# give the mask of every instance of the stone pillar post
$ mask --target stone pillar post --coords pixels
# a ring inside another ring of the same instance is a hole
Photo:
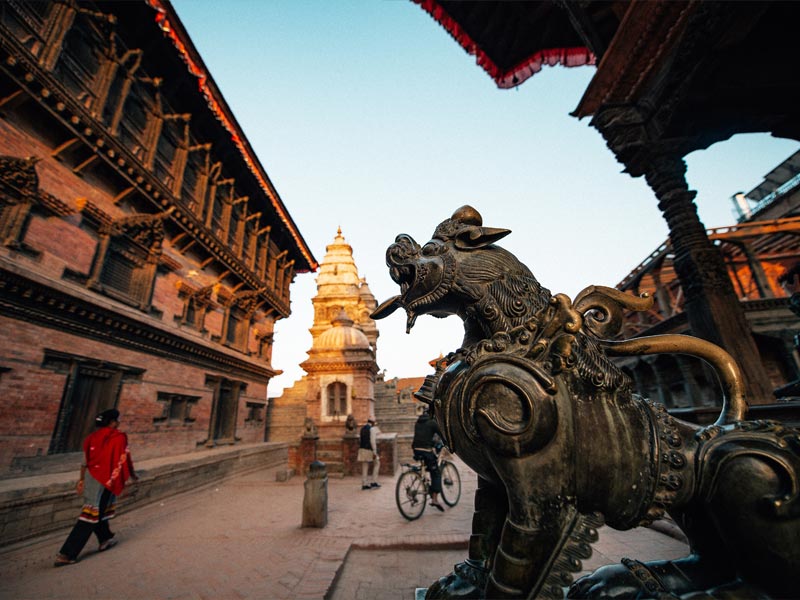
[[[361,467],[357,460],[358,451],[360,442],[359,431],[355,427],[355,419],[351,419],[352,415],[348,415],[348,423],[352,422],[352,426],[346,426],[346,431],[342,441],[342,453],[343,471],[345,475],[360,475],[361,471]]]
[[[685,310],[692,333],[724,348],[736,359],[743,372],[747,401],[752,404],[771,403],[771,387],[740,303],[734,291],[726,268],[719,252],[711,243],[698,216],[694,200],[696,192],[689,190],[685,177],[686,165],[682,158],[675,156],[662,156],[651,161],[645,173],[647,182],[658,198],[659,206],[669,227],[670,237],[675,254],[674,265],[685,295]]]
[[[304,493],[302,515],[302,527],[315,527],[322,528],[327,525],[328,514],[327,471],[325,463],[318,461],[310,462],[307,478],[304,484]]]

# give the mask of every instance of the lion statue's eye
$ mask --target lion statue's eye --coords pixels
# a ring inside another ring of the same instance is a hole
[[[423,246],[422,251],[422,255],[429,256],[438,254],[440,249],[441,244],[437,241],[429,241]]]

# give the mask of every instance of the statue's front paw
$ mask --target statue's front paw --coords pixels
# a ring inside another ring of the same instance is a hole
[[[580,578],[571,585],[566,596],[567,599],[598,600],[639,598],[642,591],[641,582],[637,579],[626,569],[620,565],[609,565],[601,568],[588,575]]]
[[[468,582],[460,578],[457,574],[451,573],[450,575],[441,578],[429,587],[426,594],[425,599],[428,600],[450,599],[479,600],[483,598],[483,592]]]
[[[472,564],[468,561],[456,565],[453,573],[441,578],[429,587],[425,596],[425,600],[446,600],[450,599],[483,600],[486,577],[486,571]]]

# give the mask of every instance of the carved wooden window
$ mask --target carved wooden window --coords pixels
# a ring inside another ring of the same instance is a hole
[[[251,221],[244,223],[244,229],[241,243],[242,243],[241,257],[247,266],[253,271],[254,265],[254,247],[255,237],[254,228]]]
[[[70,29],[76,14],[76,8],[68,2],[57,2],[38,0],[4,0],[0,5],[0,18],[4,26],[35,56],[44,68],[50,70],[59,56],[64,45],[64,37]]]
[[[263,302],[261,298],[264,288],[237,293],[225,302],[226,311],[222,335],[224,343],[243,352],[247,352],[251,324],[256,311],[262,306]]]
[[[110,44],[110,31],[103,32],[97,24],[108,26],[108,23],[98,22],[94,15],[78,14],[72,27],[66,34],[63,40],[63,47],[53,67],[54,74],[71,93],[73,97],[77,99],[86,107],[94,106],[97,101],[97,90],[94,83],[103,71],[103,65],[109,60],[105,53]]]
[[[192,423],[196,420],[191,414],[192,407],[198,403],[200,396],[191,396],[179,394],[163,392],[158,392],[158,396],[157,401],[164,404],[162,415],[154,419],[155,423],[166,422],[180,424],[188,424]]]
[[[43,35],[44,25],[51,2],[37,1],[6,0],[0,4],[0,17],[4,26],[10,31],[12,35],[24,44],[35,54],[41,51],[44,44],[44,39]]]
[[[230,217],[227,230],[226,243],[233,252],[238,255],[240,250],[238,242],[237,235],[240,224],[242,224],[242,216],[238,206],[231,208]]]
[[[211,214],[211,220],[210,227],[212,232],[221,240],[225,240],[226,225],[226,221],[229,217],[230,205],[229,192],[223,193],[218,187],[213,202]],[[224,185],[221,181],[218,185]]]
[[[36,159],[23,159],[5,156],[0,156],[0,241],[3,245],[15,248],[21,247],[31,210],[39,195],[38,186],[38,177],[35,169]]]
[[[99,284],[106,293],[136,305],[149,303],[148,293],[150,288],[149,275],[146,271],[148,251],[124,234],[110,239],[100,273]]]
[[[156,178],[170,188],[173,188],[173,176],[172,165],[178,149],[182,143],[179,133],[174,124],[168,122],[164,124],[161,134],[157,144],[153,165],[153,171]]]
[[[189,115],[165,115],[160,137],[157,142],[153,164],[153,170],[156,178],[170,188],[175,196],[180,196],[182,185],[182,181],[187,163],[188,155],[188,126]]]
[[[247,414],[244,421],[253,425],[257,425],[264,422],[265,405],[258,403],[246,402]]]
[[[233,308],[229,310],[227,321],[225,340],[227,344],[233,347],[243,349],[247,341],[247,335],[249,331],[249,321],[242,310],[237,308]]]
[[[137,215],[120,219],[100,227],[100,242],[91,275],[88,282],[89,286],[116,299],[144,310],[149,309],[158,262],[161,255],[164,234],[162,220],[169,213],[163,213],[156,215]]]
[[[203,183],[202,190],[198,189],[196,196],[199,203],[199,210],[197,214],[202,220],[206,227],[210,229],[213,213],[213,206],[215,202],[217,186],[221,176],[221,170],[222,166],[220,161],[210,165],[210,156],[208,156],[207,166],[205,172],[205,177],[200,181]]]
[[[161,103],[158,88],[160,84],[159,80],[137,79],[131,86],[130,90],[121,105],[121,115],[114,117],[114,124],[112,128],[120,140],[146,167],[151,168],[153,163],[157,141],[161,130]]]
[[[209,309],[218,305],[212,300],[212,296],[214,289],[214,285],[210,285],[199,289],[195,289],[183,283],[179,291],[179,297],[184,298],[184,305],[183,312],[180,318],[181,324],[191,327],[201,332],[205,332],[205,318]]]
[[[279,258],[285,255],[285,251],[280,253],[277,245],[270,241],[268,252],[268,257],[266,270],[264,278],[268,285],[274,286],[277,268],[277,262]]]
[[[207,153],[190,152],[187,157],[182,179],[181,186],[180,196],[184,203],[200,218],[202,207],[202,196],[205,192],[205,185],[200,193],[198,189],[199,180],[202,176],[204,180],[207,180],[208,166],[208,158]]]
[[[257,237],[256,241],[255,256],[254,271],[259,278],[259,279],[263,280],[266,263],[266,248],[263,238]]]
[[[273,332],[269,330],[264,331],[262,330],[256,332],[256,339],[258,343],[258,356],[269,364],[271,361],[274,336]],[[273,327],[270,323],[269,328]],[[267,312],[271,312],[271,310]]]
[[[123,105],[122,114],[118,130],[118,137],[124,144],[130,148],[134,148],[134,154],[141,156],[141,147],[136,144],[141,138],[147,125],[148,117],[150,110],[149,103],[144,93],[144,86],[134,84]]]
[[[328,385],[326,389],[327,411],[327,416],[335,418],[339,417],[343,417],[347,415],[347,387],[345,383],[339,382],[335,382]]]
[[[198,324],[199,318],[203,311],[200,310],[193,298],[189,298],[186,303],[184,311],[183,320],[184,324],[187,324],[199,330]]]

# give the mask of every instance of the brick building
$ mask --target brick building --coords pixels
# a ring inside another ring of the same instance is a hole
[[[800,362],[793,338],[800,330],[800,318],[792,312],[788,295],[778,279],[800,262],[800,152],[795,152],[766,175],[763,181],[749,192],[736,194],[732,197],[739,215],[738,222],[730,226],[706,230],[708,238],[713,241],[723,259],[731,283],[738,297],[758,350],[758,357],[778,398],[796,397],[800,386],[784,387],[800,377]],[[630,312],[625,315],[621,337],[626,338],[668,333],[691,334],[685,303],[686,295],[676,271],[674,247],[669,238],[630,272],[616,288],[635,295],[647,292],[654,298],[654,308],[645,312]],[[614,359],[632,377],[640,393],[663,403],[677,414],[718,406],[721,392],[715,376],[706,363],[696,358],[680,355],[652,355]],[[704,411],[713,416],[715,409]]]
[[[97,412],[116,405],[139,459],[185,453],[196,448],[265,441],[267,385],[276,372],[271,365],[274,323],[290,314],[289,287],[296,273],[316,270],[317,263],[168,2],[161,0],[92,3],[57,0],[49,2],[0,2],[0,388],[0,477],[73,463]]]

